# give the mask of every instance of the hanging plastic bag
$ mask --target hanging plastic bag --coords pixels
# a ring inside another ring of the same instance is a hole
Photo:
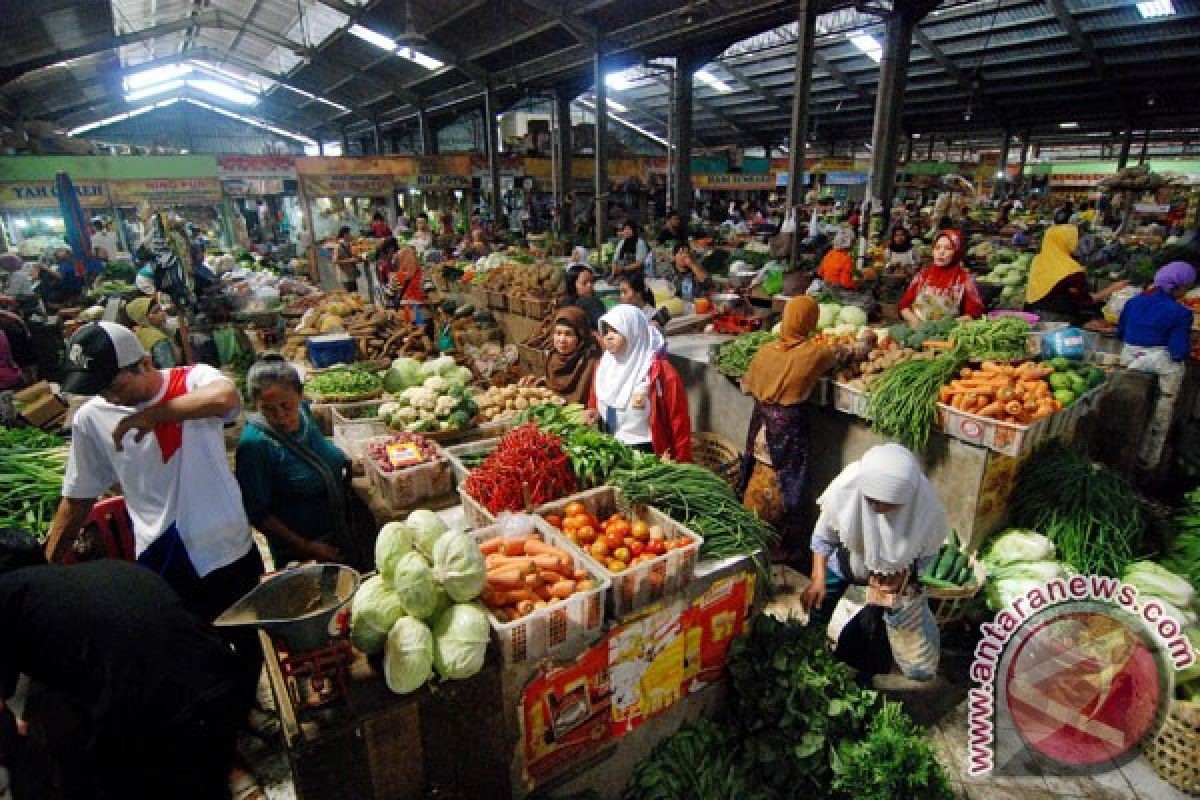
[[[795,209],[790,209],[780,227],[780,233],[789,234],[794,234],[796,231]]]

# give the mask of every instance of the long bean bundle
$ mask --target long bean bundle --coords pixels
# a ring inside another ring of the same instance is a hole
[[[898,363],[884,372],[875,383],[870,395],[867,414],[873,430],[880,435],[897,441],[916,453],[924,448],[936,419],[939,390],[955,375],[963,359],[957,350],[931,360],[911,360]]]
[[[26,529],[40,538],[45,537],[61,497],[63,479],[66,469],[68,447],[62,446],[53,448],[6,448],[0,452],[0,527],[17,527]]]
[[[650,504],[699,533],[705,540],[701,552],[703,556],[715,558],[754,553],[764,549],[774,542],[778,535],[774,528],[740,503],[734,493],[721,477],[702,467],[647,458],[632,468],[613,472],[609,479],[631,504]]]
[[[1036,530],[1051,539],[1057,547],[1060,559],[1082,573],[1119,577],[1134,559],[1145,528],[1145,516],[1138,498],[1125,480],[1104,467],[1092,465],[1076,451],[1057,441],[1040,448],[1021,469],[1012,496],[1012,521],[1015,526]]]
[[[1012,317],[1004,317],[993,320],[983,319],[964,322],[949,332],[949,340],[964,350],[969,358],[984,360],[1021,358],[1027,355],[1027,342],[1031,327],[1025,320]]]

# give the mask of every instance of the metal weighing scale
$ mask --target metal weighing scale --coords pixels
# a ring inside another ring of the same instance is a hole
[[[312,564],[284,570],[270,577],[240,599],[213,622],[216,627],[254,626],[267,633],[275,645],[293,703],[298,709],[322,706],[336,699],[348,697],[349,669],[354,659],[354,649],[346,637],[349,627],[349,604],[361,582],[361,575],[350,567],[334,564]]]

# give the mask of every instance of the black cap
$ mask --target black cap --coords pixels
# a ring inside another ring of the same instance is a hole
[[[134,365],[145,356],[145,351],[136,337],[129,329],[115,323],[101,321],[86,324],[76,331],[67,343],[67,359],[66,372],[61,388],[67,393],[83,395],[95,395],[107,388],[116,378],[120,369]]]

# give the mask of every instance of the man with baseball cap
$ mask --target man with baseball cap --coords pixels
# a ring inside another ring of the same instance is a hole
[[[256,585],[265,567],[252,540],[239,489],[226,458],[223,427],[240,413],[240,397],[232,381],[204,363],[158,371],[132,332],[119,324],[101,321],[84,325],[68,340],[66,374],[61,387],[68,393],[94,395],[76,412],[62,498],[47,538],[46,553],[51,561],[83,526],[98,496],[119,484],[133,524],[137,562],[159,574],[174,588],[188,609],[209,622]],[[261,653],[252,630],[248,636],[229,638],[246,660],[251,692],[261,664]]]

